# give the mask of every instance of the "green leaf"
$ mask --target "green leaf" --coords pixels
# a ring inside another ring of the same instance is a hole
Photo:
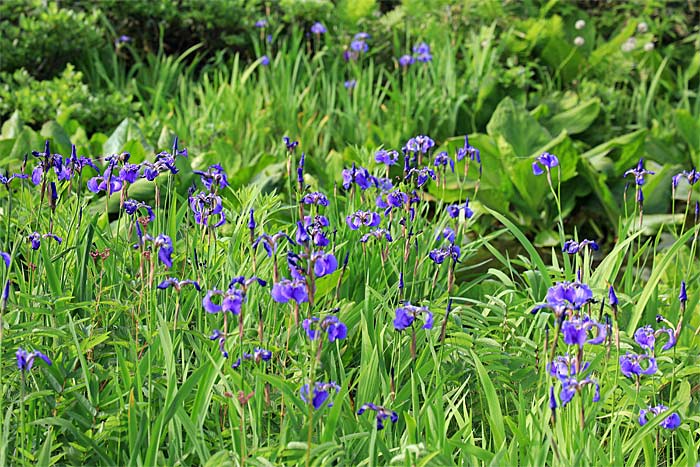
[[[500,102],[487,126],[487,133],[496,140],[501,153],[505,155],[509,153],[519,158],[529,157],[534,151],[548,143],[551,136],[524,107],[507,96]]]
[[[552,134],[558,134],[565,130],[569,134],[577,134],[582,132],[589,128],[598,115],[600,110],[600,101],[597,97],[584,102],[572,108],[558,114],[551,118],[547,126],[549,130]]]
[[[482,390],[487,402],[489,426],[493,439],[494,443],[493,447],[495,451],[501,448],[505,442],[505,429],[503,417],[497,393],[495,388],[483,365],[480,360],[474,352],[470,351],[481,385]]]
[[[129,118],[125,118],[118,126],[103,145],[102,152],[105,154],[116,154],[125,151],[126,143],[134,140],[140,142],[142,147],[147,151],[152,151],[153,148],[149,145],[137,124]]]
[[[700,152],[700,121],[697,117],[693,117],[687,109],[676,109],[674,112],[676,126],[680,134],[691,149],[696,152]]]
[[[0,135],[3,139],[12,139],[18,137],[23,128],[23,124],[20,118],[19,111],[15,109],[15,111],[8,120],[3,123],[2,128]]]
[[[51,139],[52,143],[58,146],[60,151],[69,152],[71,148],[71,141],[69,136],[65,130],[55,121],[52,120],[45,123],[40,130],[40,135],[45,138]]]

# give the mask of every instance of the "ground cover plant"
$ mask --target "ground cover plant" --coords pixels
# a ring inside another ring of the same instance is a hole
[[[373,2],[341,3],[336,20],[327,6],[309,10],[292,2],[253,12],[243,41],[238,35],[240,14],[223,42],[250,47],[229,57],[195,44],[177,56],[167,52],[169,38],[149,50],[137,48],[150,40],[117,32],[145,20],[138,3],[100,20],[116,41],[89,51],[51,82],[18,70],[2,76],[0,109],[7,118],[0,136],[0,288],[0,465],[698,465],[700,447],[700,265],[698,261],[700,122],[698,34],[687,26],[694,13],[662,4],[639,11],[616,7],[628,20],[613,26],[604,12],[567,5],[476,8],[446,2],[426,7],[409,1],[381,12]],[[49,10],[75,26],[99,21],[80,2],[66,2],[72,12]],[[162,21],[186,25],[194,13],[188,9],[179,20],[169,11]],[[458,30],[467,13],[476,13],[476,29]],[[208,38],[210,31],[198,25],[192,36]],[[510,15],[510,24],[492,19],[500,13]],[[425,28],[409,24],[423,13]],[[212,27],[225,27],[224,15]]]

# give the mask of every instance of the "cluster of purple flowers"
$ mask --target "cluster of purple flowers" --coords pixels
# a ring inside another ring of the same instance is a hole
[[[561,389],[559,393],[560,402],[562,407],[566,406],[573,398],[577,392],[581,392],[583,388],[589,385],[594,387],[594,391],[592,399],[593,402],[598,402],[600,398],[600,390],[598,382],[590,376],[582,376],[589,368],[589,362],[582,362],[577,358],[566,354],[563,356],[558,356],[551,362],[547,366],[547,373],[561,383]],[[556,399],[554,395],[554,386],[550,386],[550,408],[556,409],[557,405]]]
[[[407,54],[401,56],[398,59],[399,66],[404,69],[415,63],[416,61],[424,63],[430,62],[432,61],[432,57],[429,45],[424,42],[422,42],[413,47],[413,55]]]
[[[550,309],[554,312],[556,316],[562,316],[568,310],[578,311],[585,305],[589,303],[593,300],[593,293],[589,286],[578,281],[574,282],[563,281],[565,282],[560,282],[549,288],[545,299],[545,303],[535,306],[531,312],[534,313],[545,308]]]
[[[665,344],[661,348],[662,352],[668,350],[675,346],[677,339],[676,331],[674,329],[663,327],[655,331],[651,325],[645,325],[636,330],[634,334],[634,340],[645,352],[640,354],[634,353],[629,351],[619,357],[619,361],[621,373],[627,377],[634,379],[638,382],[643,375],[654,375],[658,370],[656,358],[656,340],[661,336],[666,335],[667,339]],[[661,321],[664,320],[660,315],[656,320]]]
[[[335,316],[329,315],[322,319],[315,317],[307,318],[302,322],[302,326],[310,340],[315,340],[319,338],[322,333],[326,333],[329,342],[333,342],[336,340],[341,340],[347,338],[347,326],[343,323]]]
[[[232,368],[236,369],[240,366],[243,361],[252,361],[255,363],[259,363],[262,361],[269,361],[272,356],[272,352],[268,350],[258,347],[256,347],[252,353],[243,353],[242,357],[240,357],[232,364]]]
[[[215,164],[209,167],[207,171],[192,171],[200,176],[201,181],[207,191],[202,191],[190,194],[189,199],[190,208],[194,215],[194,219],[197,224],[214,228],[219,227],[226,222],[226,216],[223,210],[223,205],[222,198],[216,193],[220,189],[224,189],[229,185],[227,176],[223,168],[219,164]]]
[[[369,33],[364,32],[360,32],[355,35],[350,43],[349,47],[343,52],[343,57],[346,62],[350,61],[354,61],[358,59],[361,55],[369,51],[369,46],[367,41],[370,37]]]

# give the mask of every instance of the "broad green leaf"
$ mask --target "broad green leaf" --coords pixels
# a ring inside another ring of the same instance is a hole
[[[552,134],[558,134],[565,130],[569,134],[577,134],[582,132],[589,128],[598,115],[600,110],[600,100],[597,98],[593,98],[574,107],[552,117],[547,126]]]
[[[42,127],[40,133],[42,137],[50,139],[54,144],[58,146],[58,150],[52,149],[55,152],[63,151],[64,152],[69,153],[71,148],[71,141],[66,131],[55,121],[52,120],[45,123]]]
[[[529,157],[534,151],[548,143],[551,137],[549,133],[535,120],[524,107],[507,96],[500,102],[487,126],[487,132],[496,141],[501,154],[505,155],[509,153],[513,156],[519,158]],[[514,161],[504,159],[504,163],[509,164]]]

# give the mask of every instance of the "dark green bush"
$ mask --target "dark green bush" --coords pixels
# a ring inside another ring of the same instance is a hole
[[[58,6],[54,1],[45,6],[41,0],[5,0],[0,3],[0,72],[11,73],[24,67],[32,76],[42,79],[50,78],[60,73],[68,62],[74,62],[83,51],[96,46],[103,42],[104,32],[99,26],[100,10],[86,11],[78,11]]]
[[[95,131],[114,127],[127,116],[137,110],[130,94],[125,91],[119,94],[113,93],[92,92],[82,80],[82,73],[75,70],[69,63],[60,75],[50,80],[38,81],[25,70],[18,70],[12,74],[0,72],[0,120],[4,120],[17,109],[23,121],[37,128],[44,122],[56,118],[57,113],[69,113],[72,118],[80,122],[89,134]]]
[[[129,36],[135,46],[152,51],[158,50],[162,38],[164,51],[169,54],[180,54],[194,45],[201,43],[207,51],[212,52],[225,48],[242,49],[247,45],[254,22],[263,14],[262,2],[258,0],[238,0],[220,1],[198,0],[103,0],[98,5],[101,13],[109,22],[113,30],[111,40],[123,35]],[[94,2],[82,0],[71,0],[61,4],[74,9],[87,11],[94,7]]]

